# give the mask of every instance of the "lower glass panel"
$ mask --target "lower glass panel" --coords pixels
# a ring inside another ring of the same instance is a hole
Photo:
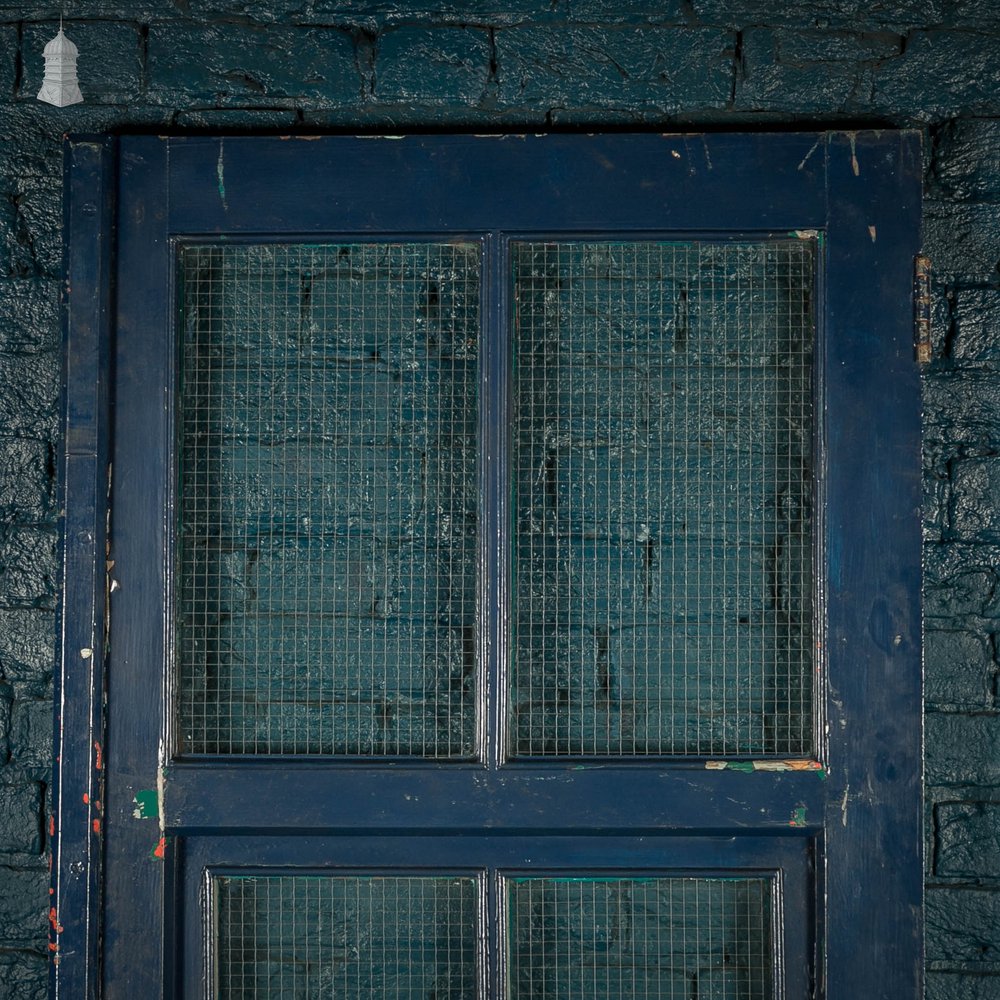
[[[507,879],[509,1000],[731,1000],[773,1000],[776,964],[772,930],[773,882],[766,878],[719,879],[678,877],[656,878],[578,878],[515,878]]]
[[[478,883],[473,877],[251,876],[216,876],[214,883],[217,923],[216,996],[224,1000],[337,998],[341,1000],[473,1000],[477,997]]]

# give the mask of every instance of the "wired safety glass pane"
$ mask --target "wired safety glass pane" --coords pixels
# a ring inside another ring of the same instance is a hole
[[[180,250],[182,328],[180,368],[177,640],[179,749],[185,753],[467,757],[474,753],[476,468],[480,250],[476,244],[377,244],[311,245],[197,245]]]
[[[510,705],[513,756],[804,755],[812,751],[812,500],[814,239],[789,239],[759,242],[521,243],[513,246],[515,405],[515,636]]]
[[[517,878],[507,880],[509,1000],[702,1000],[774,1000],[775,970],[772,925],[772,881],[766,878],[632,878]]]
[[[267,876],[218,876],[213,880],[217,923],[216,992],[218,1000],[248,1000],[335,997],[339,1000],[426,1000],[431,997],[453,1000],[475,1000],[479,997],[477,964],[479,891],[476,879],[469,877]]]

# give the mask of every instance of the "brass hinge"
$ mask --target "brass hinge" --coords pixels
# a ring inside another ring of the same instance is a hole
[[[931,358],[931,262],[928,256],[918,254],[915,258],[914,281],[914,299],[915,355],[918,364],[928,364]]]

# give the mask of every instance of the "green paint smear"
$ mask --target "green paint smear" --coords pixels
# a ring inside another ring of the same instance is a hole
[[[157,819],[159,814],[159,808],[157,791],[154,789],[146,789],[137,792],[133,800],[136,807],[133,814],[136,819]]]
[[[793,810],[792,818],[789,824],[795,827],[803,827],[807,825],[806,812],[806,807],[802,806]]]
[[[725,765],[727,770],[732,770],[744,773],[754,773],[756,770],[752,762],[729,762]]]

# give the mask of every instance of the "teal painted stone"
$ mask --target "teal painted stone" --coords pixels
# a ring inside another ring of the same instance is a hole
[[[178,128],[211,131],[223,131],[233,129],[242,129],[266,131],[274,129],[291,132],[301,127],[300,115],[295,109],[279,110],[214,109],[179,111],[172,118]]]
[[[13,197],[0,197],[0,278],[18,278],[35,275],[37,272],[30,242],[27,236],[23,219],[17,211],[17,200]]]
[[[995,201],[1000,199],[1000,121],[993,119],[959,119],[950,120],[941,130],[936,142],[930,180],[936,195],[943,198],[967,201]]]
[[[0,1000],[49,1000],[49,965],[47,956],[40,951],[26,950],[8,952],[0,951]],[[40,937],[37,942],[33,942],[39,948],[44,947],[44,939]],[[0,884],[5,880],[0,869]]]
[[[58,592],[58,562],[56,548],[56,532],[51,528],[24,527],[12,529],[0,535],[0,607],[28,607],[51,608],[55,606]]]
[[[997,678],[1000,667],[995,658],[993,634],[961,630],[948,630],[937,628],[926,628],[924,636],[925,689],[925,702],[928,708],[939,711],[962,711],[981,712],[996,708]]]
[[[44,440],[55,437],[57,407],[61,366],[59,356],[53,353],[42,353],[30,355],[0,355],[0,383],[5,387],[0,396],[0,424],[6,434],[34,437]]]
[[[38,854],[41,849],[42,839],[41,835],[42,817],[41,786],[33,782],[20,784],[0,784],[0,854]]]
[[[951,627],[962,624],[966,617],[1000,618],[1000,549],[994,546],[946,543],[925,546],[924,612],[927,619],[936,619],[934,627]]]
[[[956,361],[994,364],[1000,361],[1000,289],[990,288],[960,288],[955,292],[953,309],[954,319],[952,354]]]
[[[360,80],[355,61],[354,44],[348,32],[335,29],[302,29],[229,23],[198,27],[160,22],[150,25],[148,44],[148,74],[147,99],[152,103],[230,106],[272,106],[298,102],[321,108],[356,103],[360,100]]]
[[[924,251],[930,256],[935,273],[941,278],[948,276],[967,284],[988,284],[996,281],[1000,254],[1000,205],[950,202],[927,200],[924,204]]]
[[[966,456],[988,455],[993,453],[1000,438],[1000,425],[997,418],[1000,413],[1000,384],[993,372],[973,369],[931,372],[923,380],[923,396],[925,412],[924,433],[925,454],[932,460],[940,458],[946,460],[957,451]]]
[[[500,109],[520,109],[561,107],[641,110],[649,107],[668,113],[722,108],[730,96],[733,37],[729,32],[704,28],[608,28],[592,26],[554,27],[527,26],[498,30],[496,39]]]
[[[0,353],[32,353],[52,351],[58,348],[60,324],[59,303],[59,281],[47,279],[8,280],[0,283]]]
[[[977,31],[918,30],[909,34],[904,52],[897,58],[881,64],[876,75],[873,99],[873,107],[880,111],[906,115],[918,121],[933,121],[964,114],[990,115],[1000,112],[1000,67],[995,57],[995,40]]]
[[[460,28],[430,28],[406,26],[384,32],[377,38],[374,68],[374,98],[380,102],[453,107],[457,105],[476,104],[484,98],[490,71],[491,47],[488,33],[483,29]]]
[[[17,25],[6,24],[0,26],[0,100],[8,102],[14,97],[17,74],[17,62],[19,43]]]
[[[814,0],[766,0],[750,3],[745,0],[693,0],[692,5],[695,14],[702,23],[719,24],[740,28],[756,25],[767,25],[857,31],[886,29],[900,31],[930,23],[936,23],[945,16],[945,4],[940,0],[876,0],[866,3],[855,0],[833,0],[818,6]]]
[[[84,101],[93,104],[126,105],[135,101],[142,87],[143,44],[138,24],[111,20],[94,21],[66,20],[63,25],[66,34],[79,49],[77,70]],[[45,45],[58,32],[60,23],[57,19],[25,24],[22,46],[25,56],[21,96],[34,99],[41,86],[44,69],[43,49]],[[71,12],[76,18],[80,12],[74,7]]]
[[[735,106],[739,110],[776,111],[791,113],[835,111],[845,113],[862,111],[869,106],[876,61],[897,55],[899,47],[898,39],[815,31],[774,31],[762,28],[749,30],[743,34],[742,73],[736,87]],[[817,75],[825,81],[822,90],[816,87]]]
[[[31,697],[44,697],[51,681],[53,665],[54,627],[54,612],[37,609],[6,609],[0,617],[0,675],[6,678],[19,689],[31,692]]]
[[[929,963],[940,963],[947,968],[969,971],[993,972],[1000,971],[1000,944],[992,931],[1000,924],[1000,892],[978,889],[934,887],[928,890],[925,900],[926,954]]]
[[[569,13],[572,21],[582,23],[650,25],[687,25],[691,19],[691,11],[685,0],[623,0],[611,6],[598,0],[572,0]]]
[[[17,700],[12,707],[10,749],[12,762],[30,768],[42,768],[46,774],[51,764],[52,730],[53,726],[51,702],[46,700]]]
[[[57,278],[61,275],[63,215],[61,202],[62,188],[58,180],[42,177],[16,178],[13,184],[13,197],[16,210],[16,238],[22,246],[26,247],[30,255],[30,268],[22,272],[18,271],[15,276],[36,276]]]
[[[951,467],[950,526],[951,537],[963,541],[993,543],[1000,541],[1000,458],[983,458],[979,459],[953,462]]]
[[[0,883],[5,888],[0,894],[0,940],[9,948],[43,948],[48,925],[47,916],[50,904],[48,893],[49,876],[44,867],[26,870],[17,868],[0,867]]]
[[[14,694],[14,690],[12,686],[4,681],[0,681],[0,767],[9,761],[10,750],[11,711]]]
[[[935,810],[935,829],[937,848],[934,860],[934,873],[939,876],[955,878],[996,879],[1000,870],[1000,802],[947,802],[938,804]]]
[[[926,784],[943,786],[974,785],[983,786],[1000,785],[1000,714],[971,715],[928,713],[926,717]]]
[[[996,990],[996,977],[988,975],[984,976],[932,970],[927,975],[925,1000],[995,1000]]]
[[[0,520],[7,524],[39,522],[53,517],[52,500],[55,451],[47,442],[29,439],[0,437]]]

